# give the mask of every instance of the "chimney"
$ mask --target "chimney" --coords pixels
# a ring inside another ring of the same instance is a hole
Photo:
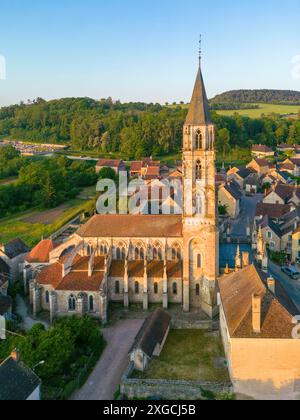
[[[254,294],[252,297],[252,322],[253,332],[259,334],[261,331],[261,311],[262,299],[260,295]]]
[[[243,252],[242,255],[242,262],[243,268],[248,267],[250,263],[250,259],[249,252]]]
[[[18,350],[16,349],[14,349],[11,353],[10,357],[17,363],[20,361],[20,354]]]
[[[267,282],[268,288],[271,293],[275,295],[276,291],[276,282],[274,278],[273,277],[269,277],[271,278],[268,278]]]

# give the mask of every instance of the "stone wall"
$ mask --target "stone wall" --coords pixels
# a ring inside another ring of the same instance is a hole
[[[121,394],[126,396],[130,399],[141,399],[155,397],[159,397],[168,400],[197,400],[202,399],[202,394],[203,390],[211,392],[215,394],[231,394],[233,390],[231,383],[201,382],[175,381],[157,380],[150,380],[130,379],[133,369],[133,365],[132,362],[129,366],[122,379],[121,386]]]

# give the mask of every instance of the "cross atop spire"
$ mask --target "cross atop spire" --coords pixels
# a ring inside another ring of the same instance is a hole
[[[202,51],[202,34],[200,34],[199,43],[199,67],[201,67]]]

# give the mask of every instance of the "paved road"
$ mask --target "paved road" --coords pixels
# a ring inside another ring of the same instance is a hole
[[[128,353],[140,328],[144,321],[142,320],[127,320],[119,322],[116,326],[104,330],[104,336],[107,342],[107,346],[102,356],[84,387],[76,393],[73,399],[76,400],[113,400],[113,396],[119,385],[123,374],[129,362]]]
[[[275,264],[270,261],[269,262],[269,270],[274,277],[278,280],[296,306],[299,310],[299,315],[300,313],[300,280],[293,280],[285,274],[281,272],[281,268]]]
[[[252,228],[256,210],[257,203],[263,200],[263,194],[258,194],[252,197],[247,197],[243,195],[241,202],[241,210],[240,214],[238,218],[232,221],[231,230],[231,236],[235,238],[245,238],[247,235],[247,228],[250,222],[250,227]]]

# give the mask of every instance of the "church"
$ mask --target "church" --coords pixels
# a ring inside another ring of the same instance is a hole
[[[65,243],[59,246],[40,243],[28,258],[27,269],[23,271],[25,284],[29,285],[30,297],[34,314],[44,310],[49,311],[51,320],[60,316],[88,314],[106,322],[108,302],[118,302],[128,307],[132,304],[141,304],[146,311],[151,304],[159,304],[166,310],[169,304],[177,304],[182,306],[183,311],[188,312],[194,308],[204,311],[211,319],[217,312],[217,302],[216,283],[219,273],[219,240],[217,206],[215,180],[215,130],[211,118],[200,62],[193,93],[183,131],[182,174],[183,180],[183,210],[181,215],[95,215],[85,224]],[[40,263],[38,256],[43,247],[48,247],[49,251]],[[39,267],[32,276],[28,267]]]

